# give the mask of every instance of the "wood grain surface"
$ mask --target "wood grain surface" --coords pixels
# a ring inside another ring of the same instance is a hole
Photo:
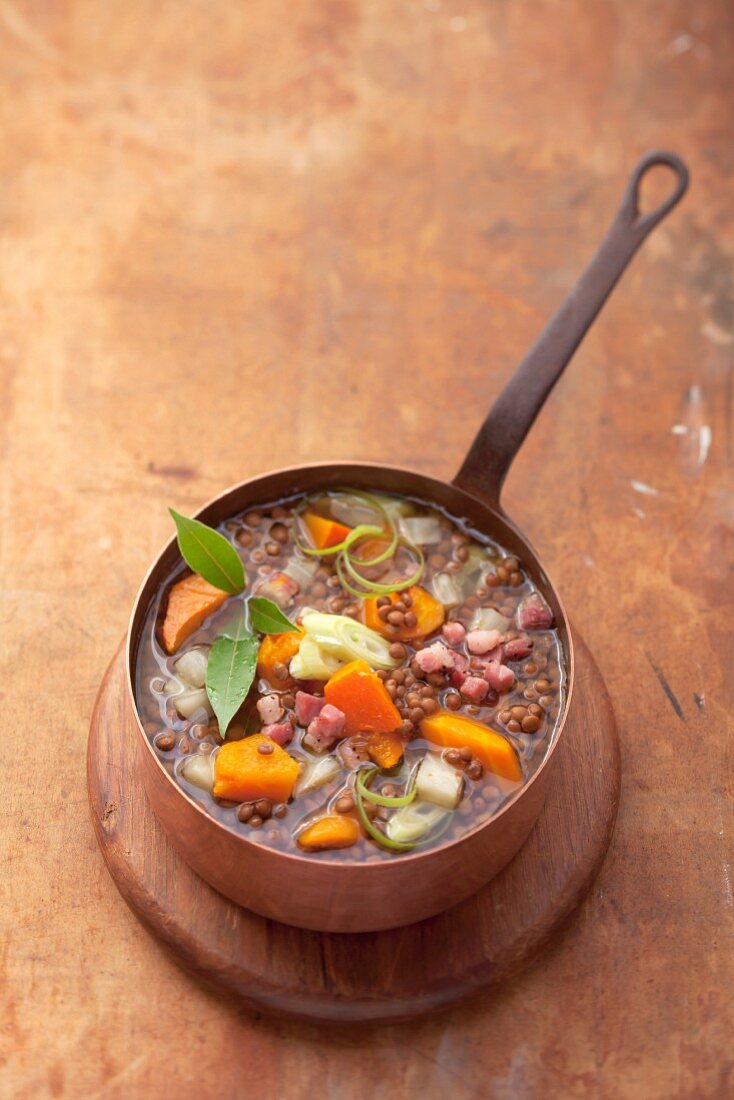
[[[734,13],[727,0],[512,0],[266,0],[181,2],[0,1],[0,609],[0,687],[5,734],[0,892],[2,1007],[0,1094],[15,1097],[141,1098],[255,1094],[263,1100],[382,1097],[618,1100],[729,1097],[734,1092],[732,877],[732,360],[734,356],[734,236],[732,116]],[[84,752],[94,697],[148,563],[170,533],[166,505],[191,511],[227,484],[274,466],[333,457],[389,460],[450,477],[491,400],[591,253],[635,157],[651,146],[676,148],[692,166],[692,191],[645,247],[535,426],[507,483],[506,506],[536,544],[605,677],[619,723],[624,768],[620,814],[607,862],[569,930],[525,975],[461,1008],[415,1025],[370,1025],[350,1036],[321,1025],[276,1024],[202,990],[167,958],[121,901],[97,848],[86,803]]]
[[[563,924],[586,893],[606,854],[618,809],[620,780],[619,744],[613,715],[604,683],[583,640],[575,638],[577,687],[566,728],[554,762],[553,785],[539,820],[519,854],[504,871],[469,900],[419,924],[371,934],[316,934],[269,921],[235,905],[209,886],[175,853],[145,794],[139,763],[139,734],[129,702],[122,644],[105,675],[92,717],[87,755],[88,788],[94,829],[112,878],[131,909],[188,970],[215,988],[238,995],[249,1008],[293,1018],[350,1023],[372,1020],[409,1020],[448,1005],[519,972]]]

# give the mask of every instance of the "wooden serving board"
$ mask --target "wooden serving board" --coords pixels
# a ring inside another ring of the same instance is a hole
[[[620,758],[613,712],[600,674],[588,649],[576,634],[577,678],[575,695],[546,805],[526,844],[504,871],[472,898],[429,920],[396,930],[360,934],[314,933],[271,922],[230,902],[202,881],[172,848],[151,809],[136,770],[136,729],[128,708],[123,649],[118,650],[103,681],[93,715],[88,745],[88,789],[93,822],[105,862],[122,896],[141,921],[191,973],[208,984],[236,995],[257,1010],[293,1017],[342,1021],[408,1018],[447,1006],[479,989],[497,983],[525,967],[582,900],[605,856],[614,826],[620,790]]]

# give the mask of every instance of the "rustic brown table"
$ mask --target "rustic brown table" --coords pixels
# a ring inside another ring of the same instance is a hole
[[[731,440],[734,339],[732,143],[734,24],[729,4],[467,0],[331,0],[109,4],[0,2],[0,401],[3,758],[1,1095],[17,1097],[334,1097],[662,1098],[734,1096],[731,751],[726,725],[732,708]],[[444,476],[454,471],[491,398],[590,254],[636,155],[654,145],[675,147],[690,162],[694,185],[682,208],[653,236],[543,414],[509,480],[506,504],[541,550],[606,678],[617,713],[624,757],[622,805],[612,849],[592,893],[567,931],[530,971],[497,992],[422,1024],[346,1031],[270,1022],[200,989],[164,955],[122,904],[98,854],[86,806],[84,752],[92,701],[148,562],[171,531],[165,505],[191,511],[226,484],[273,466],[341,456],[391,460]]]

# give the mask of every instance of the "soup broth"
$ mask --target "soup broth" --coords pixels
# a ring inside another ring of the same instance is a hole
[[[564,707],[566,660],[552,614],[520,560],[464,521],[423,500],[337,489],[268,503],[226,520],[218,529],[240,558],[246,583],[243,591],[229,594],[201,579],[181,562],[162,585],[148,609],[136,656],[135,691],[140,718],[157,756],[184,792],[213,817],[251,842],[316,859],[367,861],[397,859],[405,853],[451,842],[495,815],[537,771],[554,739]],[[222,637],[235,640],[247,616],[258,665],[250,688],[225,730],[218,723],[212,652]],[[253,630],[255,597],[260,604],[275,630]]]

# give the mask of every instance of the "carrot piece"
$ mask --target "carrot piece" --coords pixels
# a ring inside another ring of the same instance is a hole
[[[175,653],[182,644],[228,597],[228,593],[213,586],[198,574],[192,574],[177,582],[171,587],[161,632],[161,637],[164,648],[169,655]]]
[[[324,692],[327,702],[341,710],[346,716],[344,731],[345,737],[361,731],[389,733],[397,729],[401,721],[401,717],[382,681],[364,660],[359,659],[348,663],[334,673],[325,686]]]
[[[239,741],[225,742],[216,755],[213,793],[215,797],[236,801],[249,801],[266,798],[276,803],[286,802],[290,797],[300,770],[298,763],[281,747],[265,735],[254,734]],[[272,751],[266,754],[258,752],[258,746],[265,743],[272,746]]]
[[[303,520],[308,529],[316,549],[326,549],[336,545],[344,540],[350,533],[352,529],[334,520],[323,517],[311,512],[306,512],[303,516]]]
[[[519,759],[513,746],[505,737],[483,724],[468,717],[448,711],[438,711],[420,722],[420,732],[425,739],[440,746],[455,748],[469,747],[489,771],[509,780],[518,781],[522,779],[522,771]]]
[[[387,633],[386,623],[378,616],[377,598],[364,600],[364,623],[369,627],[393,640],[410,641],[422,638],[435,631],[443,624],[445,616],[443,605],[421,586],[413,586],[407,590],[412,600],[411,609],[418,621],[414,627],[400,627],[396,633]],[[403,593],[390,593],[390,601],[396,603]]]
[[[359,838],[359,828],[355,819],[345,815],[328,815],[319,819],[308,826],[299,834],[297,839],[299,846],[309,851],[345,848],[354,845]]]
[[[382,769],[389,770],[397,766],[402,758],[404,751],[404,743],[401,737],[394,733],[373,732],[369,736],[367,743],[367,751],[372,761]]]
[[[280,664],[286,665],[298,651],[303,637],[303,632],[299,630],[275,635],[266,635],[259,646],[257,670],[258,676],[266,680],[272,688],[282,689],[294,686],[295,680],[289,676],[280,680],[275,674],[275,666]]]

